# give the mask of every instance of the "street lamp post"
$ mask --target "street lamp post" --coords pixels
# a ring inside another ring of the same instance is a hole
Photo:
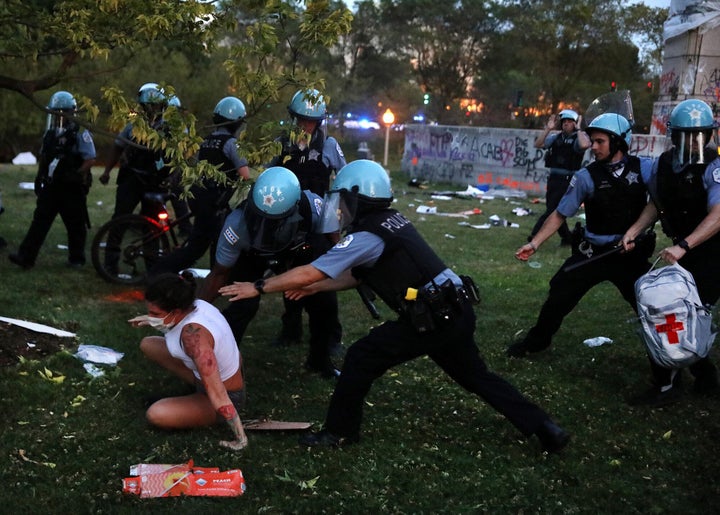
[[[394,121],[395,117],[392,111],[388,108],[382,116],[382,120],[386,127],[385,138],[384,154],[384,158],[383,165],[387,167],[388,160],[389,140],[390,128]]]

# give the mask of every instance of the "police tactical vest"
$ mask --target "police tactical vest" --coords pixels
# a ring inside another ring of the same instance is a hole
[[[627,156],[622,176],[616,178],[607,170],[605,164],[594,162],[587,166],[594,184],[594,192],[593,197],[585,200],[586,217],[588,229],[595,234],[604,235],[624,234],[629,227],[635,222],[647,203],[647,190],[640,172],[640,160],[634,156]]]
[[[691,233],[707,215],[707,194],[703,182],[703,177],[707,164],[687,164],[680,173],[673,172],[673,151],[669,150],[661,155],[658,162],[657,177],[657,199],[653,199],[657,205],[663,230],[666,235],[677,241]]]
[[[561,132],[553,141],[546,153],[545,158],[545,166],[548,168],[558,168],[570,171],[578,171],[581,167],[584,154],[576,152],[575,145],[577,138],[577,133],[573,133],[571,136],[565,137]]]
[[[352,271],[353,275],[368,285],[392,310],[399,311],[408,287],[419,289],[428,283],[447,267],[440,258],[419,234],[410,221],[400,213],[391,208],[369,212],[353,227],[350,233],[364,231],[372,233],[383,239],[385,246],[382,254],[373,267],[355,267]]]
[[[126,160],[126,166],[133,171],[142,175],[148,175],[157,179],[159,182],[169,174],[169,169],[166,165],[158,170],[158,163],[164,160],[164,155],[162,151],[154,151],[139,142],[133,137],[132,142],[143,147],[141,148],[135,145],[129,145],[125,148],[124,152]],[[156,130],[163,131],[162,127]]]
[[[223,151],[224,146],[233,135],[225,132],[219,132],[209,135],[201,144],[197,159],[209,162],[211,164],[219,167],[220,171],[224,172],[230,180],[237,180],[237,171],[233,162],[227,157]]]
[[[282,155],[279,164],[289,169],[297,176],[302,190],[309,190],[322,197],[329,188],[331,170],[323,163],[323,150],[325,139],[322,131],[316,130],[312,136],[310,144],[301,150],[297,145],[290,145],[287,140],[284,142]]]
[[[58,162],[54,170],[52,178],[54,182],[73,183],[81,183],[85,180],[78,171],[83,162],[83,158],[75,149],[79,127],[73,123],[59,138],[54,129],[46,131],[43,140],[41,153],[43,158],[43,162],[45,167],[49,166],[51,162],[57,158]],[[46,169],[41,172],[47,177],[48,170]]]

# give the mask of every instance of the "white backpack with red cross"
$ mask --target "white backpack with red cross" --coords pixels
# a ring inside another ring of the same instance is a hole
[[[710,309],[702,304],[692,274],[676,263],[676,264],[652,270],[638,279],[635,284],[636,299],[639,318],[641,325],[641,335],[651,359],[659,365],[668,368],[681,368],[692,364],[709,353],[716,335],[712,326]]]

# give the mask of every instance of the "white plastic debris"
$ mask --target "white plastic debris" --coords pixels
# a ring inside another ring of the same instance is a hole
[[[458,225],[460,226],[464,226],[469,227],[475,229],[490,229],[492,225],[488,224],[471,224],[468,222],[459,222]]]
[[[92,363],[84,363],[83,366],[87,373],[93,377],[95,378],[103,376],[106,373],[100,368]]]
[[[416,213],[425,214],[436,214],[437,212],[437,207],[433,206],[426,206],[422,205],[417,207],[416,212]]]
[[[116,365],[124,355],[124,353],[118,352],[110,348],[93,345],[80,345],[75,356],[82,361],[100,364]]]
[[[607,337],[600,336],[584,340],[584,344],[589,347],[597,347],[606,344],[613,343],[613,340]]]

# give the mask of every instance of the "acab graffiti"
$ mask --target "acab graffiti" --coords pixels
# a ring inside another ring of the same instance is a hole
[[[539,131],[514,129],[414,125],[408,125],[405,134],[405,150],[402,162],[402,169],[411,176],[425,180],[463,184],[495,185],[539,192],[544,191],[548,171],[544,166],[544,150],[534,148],[533,143]],[[661,135],[634,135],[630,154],[656,156],[666,147],[666,138]],[[589,151],[585,161],[591,157]]]

